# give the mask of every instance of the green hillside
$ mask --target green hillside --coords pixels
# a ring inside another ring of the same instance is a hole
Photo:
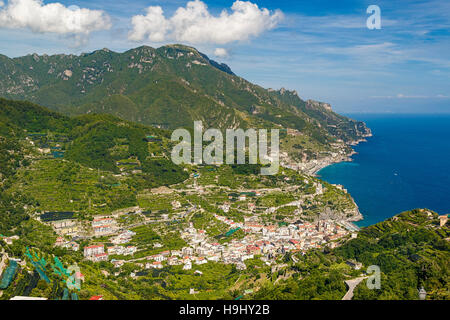
[[[119,119],[111,115],[88,115],[72,118],[64,116],[28,102],[22,102],[0,99],[0,119],[9,130],[4,133],[5,144],[19,143],[11,137],[26,139],[33,145],[41,149],[50,149],[43,158],[50,156],[76,162],[87,167],[117,173],[136,170],[145,187],[151,187],[179,182],[187,178],[186,174],[178,167],[167,160],[169,153],[169,133],[163,130],[133,123]],[[148,136],[158,137],[157,141],[151,142],[147,141]],[[4,171],[9,167],[5,164]],[[30,148],[30,143],[24,145]],[[133,164],[127,166],[127,162]]]
[[[348,142],[360,139],[371,132],[364,124],[336,114],[325,104],[312,101],[304,101],[295,93],[283,89],[278,91],[263,88],[235,75],[228,66],[215,62],[193,48],[181,45],[169,45],[156,49],[144,46],[121,53],[113,52],[107,49],[100,50],[78,56],[68,55],[39,56],[35,54],[13,59],[1,56],[2,64],[0,68],[0,95],[7,98],[32,101],[68,115],[77,115],[95,113],[108,113],[126,120],[148,125],[172,129],[180,127],[193,128],[193,121],[202,120],[206,127],[227,128],[270,127],[296,129],[310,139],[311,153],[316,157],[322,151],[329,150],[329,144],[339,139]]]

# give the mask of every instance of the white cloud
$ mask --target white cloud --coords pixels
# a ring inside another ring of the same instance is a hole
[[[147,39],[154,42],[173,41],[179,41],[189,43],[207,43],[224,44],[236,41],[246,40],[252,37],[258,36],[265,31],[275,28],[279,22],[283,19],[283,13],[279,10],[272,12],[264,8],[260,9],[257,5],[250,2],[239,1],[235,1],[231,8],[231,14],[226,10],[222,11],[219,16],[214,16],[210,13],[206,4],[199,0],[188,2],[185,8],[179,7],[171,18],[166,18],[161,7],[157,6],[151,6],[146,9],[146,15],[139,15],[132,17],[133,30],[129,34],[129,39],[135,41],[142,41]]]
[[[22,28],[29,29],[34,32],[43,33],[69,34],[87,36],[93,31],[104,30],[111,28],[110,17],[102,11],[82,8],[75,6],[66,7],[59,3],[52,3],[46,4],[41,0],[9,0],[7,6],[1,6],[0,13],[0,28],[7,28],[18,29]]]
[[[228,53],[227,49],[223,48],[216,48],[214,52],[214,54],[216,57],[223,58],[227,58],[229,55],[229,51]]]
[[[139,15],[132,17],[133,31],[131,31],[129,35],[129,39],[134,41],[138,41],[143,40],[146,36],[153,41],[158,42],[164,41],[167,33],[169,31],[170,25],[169,21],[165,19],[162,8],[158,6],[151,6],[146,9],[147,13],[145,16]]]

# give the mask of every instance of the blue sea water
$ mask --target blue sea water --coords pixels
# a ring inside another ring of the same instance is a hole
[[[318,174],[322,180],[335,184],[342,184],[352,195],[365,219],[355,224],[362,226],[368,226],[384,220],[404,211],[416,208],[427,208],[442,214],[450,213],[450,115],[359,115],[348,115],[355,119],[363,121],[372,129],[374,136],[354,148],[357,154],[352,157],[353,162],[345,162],[332,165],[321,170]]]

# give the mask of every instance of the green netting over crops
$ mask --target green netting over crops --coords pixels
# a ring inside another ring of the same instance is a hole
[[[10,260],[8,268],[5,270],[2,276],[2,278],[0,282],[0,289],[5,289],[9,286],[13,279],[15,275],[18,265],[16,261],[12,260]]]

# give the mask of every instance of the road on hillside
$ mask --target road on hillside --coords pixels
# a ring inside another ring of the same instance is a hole
[[[343,300],[352,300],[354,294],[353,292],[356,287],[365,279],[369,277],[360,277],[355,279],[345,281],[349,289],[342,299]]]

